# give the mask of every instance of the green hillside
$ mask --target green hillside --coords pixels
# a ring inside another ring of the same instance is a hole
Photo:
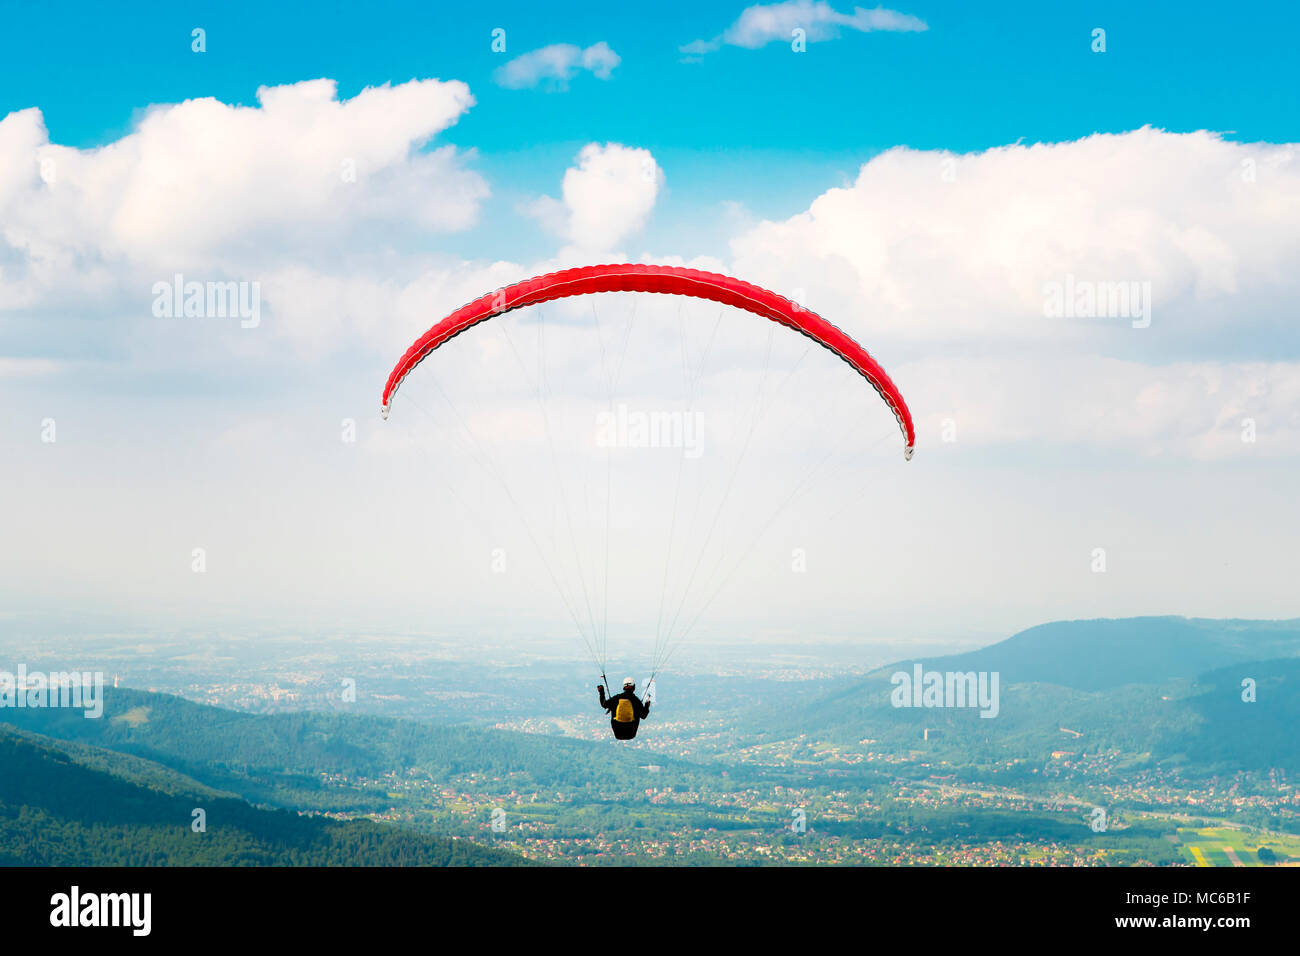
[[[1199,676],[1189,697],[1180,702],[1181,717],[1159,739],[1153,748],[1161,758],[1182,760],[1215,771],[1279,767],[1293,772],[1300,770],[1300,659],[1289,659],[1243,663]],[[1254,680],[1256,701],[1248,703],[1242,700],[1244,677]]]
[[[0,725],[0,865],[79,866],[131,866],[186,865],[215,866],[489,865],[522,863],[517,856],[462,840],[451,841],[360,821],[337,821],[280,810],[258,809],[241,800],[222,795],[159,766],[82,746],[68,746]],[[206,831],[197,833],[191,828],[195,807],[206,812]]]
[[[1146,618],[1121,621],[1064,622],[1030,629],[996,645],[974,652],[919,661],[926,671],[997,672],[1000,678],[998,715],[982,719],[976,709],[893,707],[890,674],[913,669],[911,660],[883,668],[804,707],[765,715],[761,729],[770,740],[804,734],[845,744],[874,739],[882,749],[932,752],[956,763],[991,764],[1018,759],[1041,765],[1056,751],[1087,753],[1113,750],[1179,766],[1188,774],[1205,775],[1238,770],[1300,769],[1300,657],[1300,626],[1295,622],[1215,622],[1170,618]],[[1253,704],[1241,701],[1241,681],[1248,676],[1258,681],[1258,698]]]
[[[645,753],[611,744],[468,727],[432,725],[406,720],[334,713],[302,712],[268,715],[240,713],[195,703],[173,696],[126,689],[106,689],[103,718],[87,719],[78,711],[54,709],[0,709],[0,720],[56,739],[86,743],[150,760],[207,785],[262,803],[306,809],[366,812],[386,810],[392,803],[385,788],[359,785],[356,781],[414,772],[438,781],[467,776],[517,776],[522,785],[564,788],[597,796],[618,791],[644,778]],[[654,762],[687,783],[694,776],[714,778],[717,773],[657,755]],[[334,776],[326,786],[321,775]]]
[[[1280,621],[1207,620],[1176,617],[1146,617],[1053,622],[1027,629],[997,643],[973,652],[921,660],[926,668],[947,671],[1000,671],[1003,684],[1046,683],[1087,691],[1101,691],[1136,683],[1159,683],[1178,678],[1188,678],[1238,662],[1300,656],[1300,620]],[[881,669],[881,674],[909,668],[914,661],[908,660]]]

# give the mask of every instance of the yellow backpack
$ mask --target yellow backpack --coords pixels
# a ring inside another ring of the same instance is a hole
[[[614,716],[614,720],[620,722],[631,722],[634,718],[634,711],[632,702],[626,698],[618,700]]]

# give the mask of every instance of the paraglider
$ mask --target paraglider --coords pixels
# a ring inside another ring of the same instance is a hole
[[[890,409],[904,440],[904,458],[912,459],[916,438],[912,415],[900,391],[877,361],[852,337],[816,313],[776,293],[744,281],[719,274],[684,267],[622,263],[577,267],[528,279],[476,298],[435,323],[404,352],[386,380],[381,397],[381,414],[387,420],[397,392],[407,377],[439,348],[476,325],[509,312],[568,297],[620,292],[683,296],[710,301],[770,320],[799,333],[839,358],[865,379]],[[635,738],[640,721],[647,718],[653,698],[654,678],[679,640],[698,618],[698,614],[677,633],[677,615],[661,622],[644,701],[635,694],[635,682],[629,678],[620,694],[607,697],[605,682],[600,685],[600,706],[609,713],[615,738],[622,740]],[[585,623],[539,546],[539,554],[603,677],[606,663],[604,648],[605,622],[589,608]],[[669,528],[669,562],[673,556],[673,533],[676,526],[676,499],[674,495],[674,516]],[[605,554],[608,558],[609,493],[606,489]],[[688,579],[688,591],[699,569],[698,560]],[[504,491],[518,510],[517,502],[507,486]],[[585,597],[586,577],[578,576]],[[667,587],[667,562],[663,582]]]

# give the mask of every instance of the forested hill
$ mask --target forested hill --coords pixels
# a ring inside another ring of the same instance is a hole
[[[919,660],[925,668],[942,671],[997,671],[1003,684],[1044,683],[1086,691],[1102,691],[1139,683],[1155,683],[1178,678],[1189,678],[1236,663],[1300,656],[1300,620],[1272,621],[1218,620],[1171,617],[1143,617],[1137,618],[1060,621],[1035,626],[987,647],[960,654]],[[905,660],[881,669],[883,674],[910,667],[915,661]]]
[[[0,724],[0,865],[106,866],[203,865],[317,866],[394,865],[510,865],[524,862],[516,855],[463,840],[450,840],[363,821],[338,821],[281,810],[263,810],[143,760],[55,741]],[[205,812],[205,832],[195,832],[192,827],[196,808]]]
[[[0,709],[0,721],[55,738],[86,743],[154,761],[204,783],[256,802],[296,808],[380,813],[391,806],[388,788],[363,785],[387,775],[414,772],[438,781],[470,775],[496,777],[517,776],[521,783],[596,792],[613,791],[644,780],[647,755],[639,749],[616,748],[607,743],[460,726],[442,726],[374,716],[313,712],[251,715],[200,704],[169,695],[106,687],[103,717],[94,720],[68,709]],[[685,782],[700,774],[717,774],[658,754],[653,761]],[[322,785],[322,776],[331,776],[330,786]]]
[[[1094,753],[1112,749],[1199,775],[1278,768],[1300,773],[1300,621],[1214,621],[1177,618],[1060,622],[1032,628],[990,647],[958,655],[900,662],[875,671],[864,680],[829,692],[803,708],[769,715],[765,730],[773,739],[804,734],[836,741],[874,740],[880,747],[908,750],[922,746],[955,762],[1002,761],[1019,758],[1043,764],[1058,750]],[[999,696],[996,714],[985,720],[974,707],[897,707],[892,702],[894,672],[912,673],[916,663],[926,672],[998,674]],[[1250,700],[1244,692],[1247,685],[1255,689]]]

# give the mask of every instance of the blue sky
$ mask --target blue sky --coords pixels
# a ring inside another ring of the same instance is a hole
[[[0,470],[0,495],[27,503],[1,518],[0,597],[29,607],[248,608],[256,615],[385,602],[422,621],[431,599],[448,615],[500,611],[501,594],[462,557],[491,549],[452,509],[427,513],[430,529],[457,527],[458,543],[430,559],[425,538],[394,533],[395,516],[429,512],[426,481],[396,486],[408,421],[378,422],[377,391],[400,350],[444,312],[504,283],[591,260],[671,262],[730,272],[802,300],[862,340],[898,381],[918,420],[918,454],[903,473],[882,464],[887,495],[847,533],[820,538],[817,600],[790,583],[781,539],[762,579],[736,595],[722,619],[763,603],[786,631],[805,625],[853,631],[872,580],[867,628],[950,634],[1027,626],[1051,617],[1159,613],[1282,617],[1296,612],[1288,542],[1300,534],[1292,484],[1300,452],[1300,126],[1292,64],[1300,7],[1279,3],[1238,12],[1209,4],[919,2],[876,11],[802,0],[792,4],[173,4],[8,5],[0,32],[0,408],[0,453],[19,467]],[[260,324],[160,319],[147,291],[177,273],[260,288]],[[1046,308],[1047,289],[1075,281],[1146,288],[1147,313],[1062,318]],[[671,409],[681,351],[647,339],[636,402]],[[505,381],[480,396],[482,413],[508,437],[532,406]],[[741,323],[729,345],[726,383],[749,388],[765,362]],[[807,383],[821,409],[859,398],[855,385],[823,367]],[[471,389],[499,339],[463,336],[459,385]],[[548,621],[541,575],[532,574],[504,613]],[[797,428],[803,447],[774,446],[769,464],[798,468],[829,436]],[[795,54],[786,28],[796,15],[840,27]],[[575,334],[556,359],[590,371],[590,342]],[[861,549],[866,536],[908,542],[900,560]],[[213,574],[196,580],[188,556],[201,543],[214,553]],[[1088,570],[1097,546],[1110,547],[1110,577]],[[529,449],[506,440],[502,458],[530,468]],[[357,443],[339,449],[339,420],[359,422]],[[557,61],[573,66],[564,84],[535,72]],[[207,53],[190,52],[192,28],[206,30]],[[449,586],[429,596],[430,560]],[[45,420],[58,420],[58,444],[40,439]],[[629,567],[646,543],[628,530]],[[1092,52],[1093,29],[1105,29],[1106,52]],[[505,53],[492,52],[493,30],[505,30]],[[481,490],[469,467],[450,476]]]
[[[1300,6],[1288,3],[1262,4],[1240,14],[1214,3],[1030,2],[988,4],[923,2],[895,7],[927,22],[925,33],[853,33],[793,57],[781,42],[754,51],[728,46],[693,63],[682,63],[681,45],[722,32],[744,5],[669,1],[647,5],[500,3],[267,4],[241,3],[136,3],[128,16],[109,4],[70,3],[52,20],[40,5],[7,5],[0,45],[0,114],[39,104],[54,141],[87,148],[120,137],[145,104],[212,95],[227,103],[253,104],[255,88],[324,76],[337,79],[342,99],[370,86],[422,77],[459,78],[469,84],[479,104],[438,140],[479,149],[484,170],[507,189],[538,193],[549,187],[582,145],[593,140],[637,143],[674,168],[672,202],[706,204],[717,194],[718,161],[724,164],[731,194],[762,216],[790,215],[800,207],[809,184],[832,187],[881,149],[899,145],[966,152],[1015,142],[1058,141],[1152,125],[1171,131],[1219,130],[1242,140],[1294,141],[1300,112],[1294,81],[1295,38],[1300,31]],[[498,88],[491,72],[517,53],[561,42],[583,45],[608,42],[623,60],[607,81],[580,75],[564,93]],[[208,53],[195,58],[181,41],[195,25],[208,29]],[[1094,27],[1107,30],[1107,53],[1098,56],[1088,48]],[[490,51],[492,29],[507,30],[506,54]]]
[[[465,79],[491,116],[464,121],[467,138],[486,152],[515,149],[520,144],[635,138],[651,149],[742,148],[859,156],[861,150],[900,145],[968,151],[1021,139],[1053,141],[1150,124],[1176,131],[1232,128],[1244,139],[1282,140],[1293,136],[1299,114],[1291,70],[1300,9],[1289,3],[1254,5],[1240,16],[1212,3],[916,3],[896,6],[928,23],[925,34],[846,34],[840,41],[814,44],[807,60],[788,57],[777,43],[757,53],[726,47],[698,64],[679,64],[679,46],[727,27],[743,4],[665,2],[618,11],[603,3],[548,5],[529,3],[458,4],[374,3],[359,11],[355,4],[135,3],[125,17],[120,8],[94,3],[66,3],[54,20],[38,5],[6,5],[0,45],[0,111],[40,104],[56,141],[85,147],[118,136],[141,104],[213,95],[227,102],[252,102],[254,88],[321,76],[335,77],[345,98],[369,85],[429,76]],[[623,59],[611,82],[575,83],[563,105],[546,106],[547,94],[496,90],[489,81],[502,56],[489,51],[491,29],[508,30],[508,56],[552,43],[609,43]],[[210,38],[208,55],[196,60],[174,38],[205,26]],[[1098,25],[1109,31],[1106,56],[1089,52],[1089,32]]]

